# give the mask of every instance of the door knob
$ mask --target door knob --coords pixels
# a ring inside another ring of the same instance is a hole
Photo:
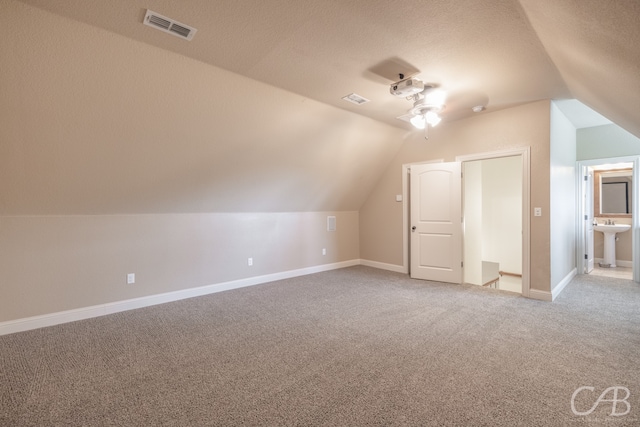
[[[411,228],[412,232],[416,232],[415,231],[417,227],[416,226],[412,226]]]

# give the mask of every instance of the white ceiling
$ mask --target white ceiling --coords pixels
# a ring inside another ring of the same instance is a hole
[[[640,3],[634,0],[353,0],[347,2],[335,0],[185,0],[21,0],[43,9],[202,61],[337,107],[400,127],[409,126],[395,118],[411,107],[410,101],[390,96],[388,86],[401,73],[410,74],[417,69],[419,78],[444,88],[448,94],[447,106],[443,114],[445,122],[472,115],[471,107],[482,103],[491,111],[542,99],[578,99],[638,136],[640,132]],[[189,42],[149,28],[141,23],[147,8],[198,29],[194,39]],[[340,99],[353,92],[370,99],[369,103],[357,107]],[[226,85],[223,81],[211,84]]]
[[[563,113],[572,123],[576,129],[578,129],[605,125],[613,123],[609,119],[596,112],[579,101],[572,99],[568,100],[558,100],[554,102]]]

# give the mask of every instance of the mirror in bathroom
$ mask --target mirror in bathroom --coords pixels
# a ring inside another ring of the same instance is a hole
[[[600,215],[605,216],[631,217],[632,209],[632,169],[625,169],[623,170],[601,171],[596,173],[596,185],[594,197],[595,207],[595,212]]]

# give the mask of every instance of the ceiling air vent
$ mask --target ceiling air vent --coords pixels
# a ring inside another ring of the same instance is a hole
[[[352,93],[341,98],[344,100],[350,102],[354,104],[359,105],[369,102],[371,101],[357,94],[353,93]]]
[[[150,10],[147,10],[143,23],[146,25],[176,36],[191,41],[197,30],[194,28],[178,22],[172,19],[159,14]]]

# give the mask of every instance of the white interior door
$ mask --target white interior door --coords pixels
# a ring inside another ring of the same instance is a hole
[[[584,207],[583,212],[585,212],[584,219],[585,245],[585,259],[586,257],[585,273],[590,273],[594,267],[594,233],[593,224],[595,216],[594,215],[594,193],[593,172],[586,167],[585,170],[583,185],[585,185],[584,198]]]
[[[453,283],[462,283],[462,239],[461,190],[461,162],[437,163],[410,166],[410,209],[411,237],[410,272],[412,278]]]

